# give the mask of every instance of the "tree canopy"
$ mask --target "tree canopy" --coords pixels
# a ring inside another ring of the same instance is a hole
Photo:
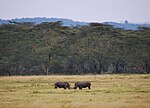
[[[139,30],[131,31],[133,30],[126,30],[114,28],[113,26],[97,23],[90,23],[89,25],[72,27],[62,26],[62,22],[58,21],[59,22],[45,22],[40,24],[28,23],[19,23],[13,22],[10,24],[0,25],[0,75],[33,75],[64,74],[92,74],[115,73],[150,73],[150,28],[143,27],[139,27]]]

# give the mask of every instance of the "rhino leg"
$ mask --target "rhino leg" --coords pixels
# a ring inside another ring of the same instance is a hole
[[[62,87],[65,89],[66,89],[66,86]]]
[[[54,88],[57,89],[57,88],[56,84]]]
[[[83,87],[79,86],[79,90],[82,90],[82,88]]]

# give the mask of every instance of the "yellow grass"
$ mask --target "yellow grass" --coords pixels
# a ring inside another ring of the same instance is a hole
[[[4,77],[0,77],[0,108],[150,108],[150,75],[85,75],[80,76],[76,75],[72,76],[54,76],[50,75],[52,76],[20,76]],[[68,81],[71,85],[72,88],[74,86],[74,82],[79,81],[91,81],[92,85],[91,90],[86,89],[80,90],[74,90],[54,89],[53,83],[57,81]]]

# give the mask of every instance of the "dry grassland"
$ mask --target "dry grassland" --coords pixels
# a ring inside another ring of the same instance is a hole
[[[4,77],[0,77],[0,108],[150,108],[150,75],[148,74],[146,75],[84,75],[80,76],[76,75],[72,76],[59,76],[55,75],[47,76],[18,76]],[[71,85],[71,87],[73,87],[75,82],[78,81],[91,81],[92,85],[91,90],[86,89],[80,90],[75,90],[54,89],[54,85],[53,84],[57,81],[68,81]]]

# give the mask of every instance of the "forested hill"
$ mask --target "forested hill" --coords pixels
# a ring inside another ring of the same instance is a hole
[[[88,22],[84,22],[74,21],[70,19],[60,18],[52,18],[40,17],[36,17],[34,18],[17,18],[9,20],[4,20],[0,19],[0,25],[3,24],[12,24],[13,22],[17,22],[21,23],[26,22],[24,23],[31,22],[32,22],[36,24],[40,24],[44,22],[53,22],[62,21],[64,27],[65,26],[81,26],[88,25]],[[103,22],[103,24],[108,24],[114,26],[116,28],[121,28],[127,30],[138,30],[138,27],[149,27],[150,29],[150,23],[139,24],[129,23],[126,19],[125,23],[109,22]]]
[[[34,18],[19,18],[8,20],[1,20],[0,18],[0,24],[12,24],[12,22],[17,22],[21,23],[26,22],[32,22],[36,24],[40,24],[44,22],[53,22],[62,21],[63,22],[63,26],[77,26],[82,25],[80,26],[85,25],[87,25],[87,23],[85,22],[74,21],[69,19],[61,18],[52,18],[40,17],[36,17]]]
[[[150,28],[142,27],[135,31],[118,29],[111,26],[97,23],[90,23],[89,25],[78,27],[73,27],[61,26],[61,22],[60,21],[56,22],[43,23],[36,25],[33,23],[16,23],[5,25],[0,25],[0,75],[36,75],[59,74],[89,74],[118,73],[150,73]]]

